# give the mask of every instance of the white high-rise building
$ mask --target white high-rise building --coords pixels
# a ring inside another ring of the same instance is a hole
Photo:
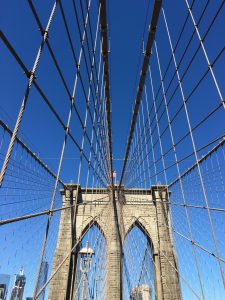
[[[151,300],[152,298],[152,292],[151,288],[147,285],[140,285],[138,286],[133,288],[131,294],[130,299],[133,300]]]

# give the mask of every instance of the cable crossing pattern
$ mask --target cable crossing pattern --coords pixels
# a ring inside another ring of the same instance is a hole
[[[121,145],[114,144],[111,91],[113,87],[111,57],[110,36],[114,20],[110,20],[112,3],[104,0],[67,1],[57,0],[40,4],[36,1],[29,0],[22,3],[18,11],[12,3],[0,4],[5,15],[13,13],[22,23],[16,27],[5,16],[0,34],[1,69],[2,81],[0,92],[3,100],[0,106],[0,226],[1,240],[0,263],[0,299],[8,299],[91,300],[148,299],[168,300],[193,299],[225,299],[225,180],[224,73],[224,0],[209,1],[183,0],[173,5],[168,1],[148,1],[143,19],[143,34],[140,38],[141,49],[134,88],[131,120],[121,170],[113,171],[117,159],[112,156]],[[116,172],[120,178],[116,182]]]

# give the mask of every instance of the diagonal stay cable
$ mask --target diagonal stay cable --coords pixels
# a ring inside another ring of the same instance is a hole
[[[55,109],[46,95],[35,80],[33,82],[34,87],[36,88],[38,92],[53,114],[56,118],[57,120],[64,130],[65,132],[67,129],[67,128],[60,116]],[[28,69],[23,62],[16,52],[15,50],[6,37],[3,33],[4,32],[0,31],[0,37],[3,41],[6,46],[10,51],[13,56],[21,67],[25,73],[29,75],[29,73]],[[72,141],[79,151],[81,151],[80,145],[78,143],[73,136],[70,131],[68,131],[68,135]],[[88,158],[86,154],[84,153],[83,155],[86,161],[88,162]],[[91,163],[91,167],[94,171],[94,168],[92,164]],[[104,183],[100,177],[100,180],[103,184],[104,186]],[[99,177],[99,175],[100,174],[96,173],[96,176]]]
[[[25,145],[21,139],[17,136],[16,135],[15,141],[22,146],[31,157],[47,171],[54,179],[56,178],[56,174],[38,157],[29,147]],[[4,123],[4,121],[0,119],[0,126],[11,136],[13,135],[13,131]],[[64,187],[65,185],[61,179],[59,179],[59,181]]]
[[[190,167],[182,174],[178,177],[172,182],[170,183],[168,187],[170,187],[174,185],[176,183],[182,178],[184,177],[194,169],[200,164],[204,161],[215,152],[221,147],[225,144],[225,137],[223,136],[222,140],[215,146],[206,154],[199,159]]]
[[[24,97],[21,104],[17,119],[9,145],[7,151],[0,175],[0,188],[2,185],[7,168],[12,152],[16,137],[18,133],[25,109],[28,100],[31,87],[34,82],[35,78],[35,73],[37,69],[43,49],[48,37],[48,32],[50,28],[53,18],[55,14],[57,3],[57,1],[55,1],[45,30],[43,37],[36,56],[31,72],[25,74],[27,75],[29,74],[26,88]],[[2,38],[2,33],[1,36]]]

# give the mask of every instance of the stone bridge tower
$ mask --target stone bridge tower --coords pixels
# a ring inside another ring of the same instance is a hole
[[[173,247],[168,208],[168,195],[167,188],[163,186],[154,186],[147,190],[140,189],[130,190],[122,189],[120,193],[115,189],[113,193],[107,189],[82,189],[76,185],[70,183],[65,190],[61,191],[64,207],[71,205],[77,202],[77,207],[73,209],[68,209],[62,210],[57,245],[54,257],[52,273],[54,272],[65,256],[71,249],[75,245],[75,241],[81,237],[87,228],[95,223],[101,228],[106,240],[107,250],[106,257],[107,261],[106,300],[118,300],[122,299],[122,246],[127,234],[134,226],[138,226],[146,235],[152,247],[152,255],[154,263],[156,300],[177,300],[181,299],[180,285],[177,273],[177,265],[175,251]],[[57,300],[72,299],[75,282],[74,274],[75,274],[78,250],[73,252],[51,281],[48,300]]]

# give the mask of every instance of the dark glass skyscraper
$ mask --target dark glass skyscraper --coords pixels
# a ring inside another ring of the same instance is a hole
[[[0,274],[0,300],[5,300],[7,296],[8,288],[9,287],[10,275],[6,274]]]
[[[41,265],[41,270],[39,279],[37,289],[38,292],[46,282],[47,280],[48,270],[48,266],[49,268],[48,262],[43,260],[42,264]],[[38,300],[44,300],[45,292],[45,290],[43,290],[43,292],[39,295]]]

